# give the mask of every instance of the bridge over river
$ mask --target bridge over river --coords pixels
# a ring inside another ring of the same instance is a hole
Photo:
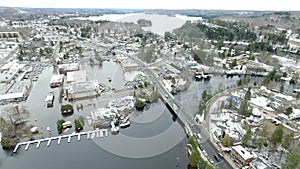
[[[191,135],[192,137],[194,133],[198,133],[201,134],[202,138],[200,141],[200,143],[207,153],[209,158],[214,159],[213,156],[219,152],[212,142],[211,143],[210,137],[209,128],[205,127],[203,126],[207,126],[209,127],[209,125],[199,125],[192,116],[191,113],[186,110],[185,106],[181,104],[181,102],[174,97],[164,86],[159,78],[153,70],[149,69],[139,58],[128,55],[131,59],[135,60],[139,65],[141,65],[143,72],[149,76],[149,80],[153,82],[156,89],[160,94],[163,101],[167,106],[172,113],[177,119],[185,129],[186,133],[190,138]],[[225,159],[220,162],[215,161],[214,165],[216,168],[227,169],[231,169],[233,168],[226,159]],[[209,120],[211,118],[205,117],[206,120]],[[205,122],[208,123],[210,122]]]

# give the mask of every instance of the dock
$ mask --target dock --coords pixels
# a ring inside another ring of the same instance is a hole
[[[82,135],[78,134],[78,141],[80,141],[80,136]]]
[[[37,146],[36,144],[36,148],[39,148],[41,141],[38,141]]]
[[[21,142],[16,145],[13,151],[13,153],[17,152],[18,148],[23,145],[25,145],[25,150],[27,151],[29,148],[31,144],[36,144],[37,142],[36,148],[38,149],[40,146],[41,142],[47,142],[47,147],[50,147],[51,143],[51,141],[56,140],[58,145],[60,144],[62,139],[67,138],[69,144],[71,141],[71,139],[74,135],[76,138],[76,135],[79,142],[81,138],[81,135],[87,135],[87,139],[89,139],[91,133],[91,139],[94,139],[96,135],[97,139],[98,138],[100,134],[101,139],[104,136],[108,137],[108,129],[95,129],[97,130],[83,132],[79,133],[72,133],[67,135],[57,136],[41,139],[29,141]]]
[[[68,142],[69,144],[71,140],[71,136],[73,135],[69,135],[68,138]]]
[[[61,142],[61,137],[59,137],[57,145],[58,144],[62,143]]]
[[[51,142],[51,138],[48,139],[47,147],[49,147]]]
[[[26,152],[28,150],[30,143],[27,143],[26,147],[25,148]]]
[[[94,139],[95,135],[95,132],[92,132],[91,139]]]

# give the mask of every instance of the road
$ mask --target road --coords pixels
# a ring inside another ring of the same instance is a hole
[[[202,140],[201,138],[200,143],[206,151],[208,155],[208,158],[211,158],[214,162],[214,164],[215,168],[226,169],[231,169],[233,168],[226,159],[221,160],[223,161],[218,162],[214,159],[214,155],[218,153],[220,153],[219,152],[210,139],[210,135],[207,129],[202,126],[198,125],[198,124],[188,111],[185,109],[184,105],[180,104],[182,103],[176,99],[173,95],[169,93],[155,73],[152,70],[145,66],[145,64],[139,59],[138,58],[129,56],[131,58],[136,61],[140,66],[141,64],[144,73],[148,75],[150,80],[154,83],[154,85],[163,98],[177,114],[178,116],[183,122],[187,128],[191,130],[191,132],[196,133],[200,133],[202,136]]]

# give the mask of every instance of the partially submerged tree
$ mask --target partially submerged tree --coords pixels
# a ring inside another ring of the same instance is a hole
[[[26,120],[29,116],[30,115],[29,111],[16,105],[16,106],[12,107],[14,106],[4,108],[3,115],[4,116],[0,118],[0,131],[2,134],[1,144],[3,148],[7,148],[12,147],[17,144],[21,137],[23,137],[25,130],[21,130],[25,127]]]

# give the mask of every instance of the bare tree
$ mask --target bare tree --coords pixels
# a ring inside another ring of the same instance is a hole
[[[21,130],[25,127],[26,120],[29,116],[31,114],[27,110],[23,108],[19,108],[18,106],[13,106],[15,107],[6,107],[2,113],[2,117],[0,117],[0,132],[2,133],[2,137],[1,144],[4,147],[9,147],[14,146],[23,135],[25,131]]]
[[[19,108],[18,106],[13,106],[15,107],[7,107],[3,110],[6,111],[3,113],[7,116],[7,120],[16,128],[19,126],[17,125],[23,124],[27,118],[28,118],[30,114],[29,111],[23,108]]]

